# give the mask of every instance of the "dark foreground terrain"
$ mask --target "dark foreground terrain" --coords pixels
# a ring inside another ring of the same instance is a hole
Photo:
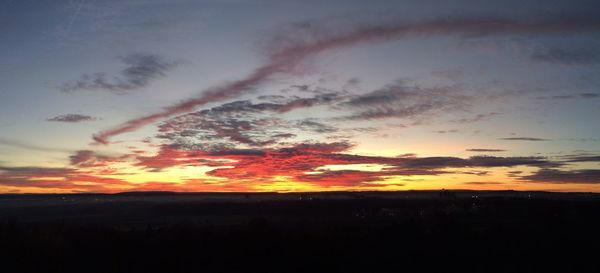
[[[577,193],[568,194],[533,192],[441,192],[281,194],[211,194],[135,193],[112,195],[0,195],[0,272],[332,272],[600,272],[600,195]]]

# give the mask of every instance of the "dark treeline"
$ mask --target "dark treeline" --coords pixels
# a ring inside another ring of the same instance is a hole
[[[598,272],[597,256],[600,251],[600,201],[596,198],[583,199],[563,198],[532,198],[525,196],[456,196],[448,192],[424,198],[322,198],[317,194],[281,199],[258,198],[248,195],[242,203],[223,200],[196,201],[192,200],[164,201],[118,199],[110,202],[82,202],[75,204],[45,203],[38,205],[14,205],[18,198],[0,205],[0,264],[5,272],[309,272],[416,272],[421,271],[444,272]],[[96,198],[91,195],[78,198]]]

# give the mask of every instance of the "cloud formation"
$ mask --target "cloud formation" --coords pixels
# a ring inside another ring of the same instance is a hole
[[[69,157],[71,166],[63,168],[19,167],[0,166],[0,185],[21,188],[29,187],[78,191],[110,192],[128,190],[162,189],[181,190],[253,190],[256,185],[268,185],[282,179],[301,184],[311,184],[321,189],[332,187],[386,187],[381,182],[394,177],[405,179],[416,176],[436,176],[457,174],[481,176],[488,175],[492,171],[488,168],[513,168],[519,166],[535,167],[539,170],[530,175],[523,175],[523,171],[510,171],[511,176],[526,182],[555,183],[598,183],[598,170],[558,170],[574,162],[599,161],[596,155],[568,155],[554,161],[544,157],[520,157],[474,156],[466,158],[445,156],[418,157],[413,154],[394,156],[372,156],[351,154],[354,144],[344,141],[336,142],[312,142],[290,143],[286,146],[270,148],[257,148],[245,149],[225,147],[209,149],[201,149],[176,145],[161,145],[156,155],[134,154],[118,156],[105,156],[89,150],[77,151]],[[150,181],[134,184],[112,177],[116,174],[110,166],[115,163],[125,163],[153,172],[161,172],[171,168],[211,167],[201,179],[188,178],[181,184],[174,184],[168,181],[159,182]],[[463,184],[478,185],[496,184],[492,182],[466,182]],[[205,183],[212,179],[226,179],[216,184]],[[404,184],[393,182],[396,187]],[[372,166],[367,168],[358,166]]]
[[[500,113],[494,112],[489,112],[491,113],[479,114],[478,114],[471,118],[464,118],[452,120],[450,122],[462,124],[473,123],[486,120],[492,117],[494,117],[500,115]]]
[[[345,97],[336,92],[317,93],[310,97],[284,96],[259,97],[259,100],[272,99],[278,102],[264,102],[254,103],[249,100],[231,102],[210,108],[178,116],[167,120],[159,125],[160,138],[169,140],[178,145],[185,146],[193,145],[205,149],[209,147],[234,147],[239,144],[258,147],[270,146],[295,136],[303,130],[324,134],[336,132],[338,128],[310,119],[306,119],[298,121],[292,121],[277,117],[273,117],[273,114],[285,113],[299,109],[320,106],[329,106],[343,99]]]
[[[367,186],[369,182],[380,181],[388,177],[398,176],[439,175],[450,173],[465,173],[449,169],[480,167],[484,168],[525,166],[552,167],[561,165],[541,157],[511,157],[477,156],[467,158],[449,157],[428,157],[402,156],[394,157],[354,155],[349,153],[353,145],[347,142],[332,142],[328,143],[312,142],[303,142],[280,148],[250,149],[196,150],[185,149],[175,146],[163,145],[157,154],[153,156],[138,156],[138,165],[155,171],[178,166],[210,166],[216,169],[207,172],[206,175],[227,179],[227,181],[248,181],[249,183],[259,181],[269,181],[277,177],[286,177],[292,181],[311,183],[324,187],[333,186]],[[366,164],[380,166],[380,170],[352,169],[353,166]],[[332,165],[336,165],[342,169],[336,170],[322,168]],[[482,172],[470,173],[481,176]]]
[[[456,133],[459,131],[456,129],[449,129],[447,130],[439,130],[433,131],[434,133],[441,134]]]
[[[578,94],[567,94],[563,95],[545,96],[536,97],[537,99],[541,99],[546,100],[546,99],[553,100],[574,99],[587,99],[600,98],[600,93],[582,93]]]
[[[131,54],[120,58],[121,62],[126,66],[118,75],[110,76],[105,73],[101,72],[90,74],[84,74],[77,80],[73,82],[69,82],[62,85],[61,90],[67,92],[72,92],[82,90],[102,90],[121,94],[140,89],[149,85],[152,80],[166,76],[166,72],[177,66],[177,62],[170,61],[166,61],[157,55],[149,54],[139,54]]]
[[[98,119],[91,116],[78,114],[63,114],[65,115],[60,115],[50,118],[47,119],[47,121],[54,122],[79,123],[78,122],[90,121]]]
[[[507,150],[499,149],[494,149],[478,148],[471,148],[473,149],[468,149],[465,151],[474,152],[503,152]]]
[[[338,28],[333,31],[325,26],[310,24],[301,24],[306,27],[299,32],[287,32],[272,41],[286,41],[269,43],[269,49],[267,55],[267,60],[263,66],[257,68],[245,78],[206,90],[198,96],[168,107],[162,111],[131,120],[112,128],[100,132],[94,135],[95,142],[107,144],[111,137],[134,130],[163,118],[191,111],[196,107],[212,102],[235,98],[244,92],[264,83],[274,75],[280,73],[294,73],[297,65],[308,58],[324,51],[361,44],[387,41],[410,37],[419,37],[437,35],[452,35],[462,37],[467,37],[497,35],[525,35],[567,33],[596,32],[600,30],[600,20],[585,18],[555,18],[551,20],[519,20],[504,18],[492,18],[464,17],[428,21],[416,23],[397,23],[381,25],[357,25],[342,31]],[[388,113],[392,114],[404,114],[402,113]]]
[[[524,180],[535,182],[550,183],[571,183],[592,184],[596,184],[600,183],[600,169],[592,169],[570,170],[562,170],[546,168],[543,168],[530,175],[521,177]]]
[[[572,155],[564,156],[563,158],[568,162],[600,162],[600,155],[594,155],[585,154],[581,155]]]
[[[339,129],[333,126],[327,125],[313,120],[307,119],[298,122],[297,125],[300,128],[304,130],[319,133],[330,133],[337,132]]]
[[[343,118],[353,120],[363,120],[392,118],[416,118],[439,114],[445,112],[465,109],[469,106],[468,102],[473,98],[459,93],[458,87],[450,86],[440,86],[429,88],[425,88],[417,86],[408,86],[404,81],[399,81],[383,88],[366,94],[355,97],[344,103],[343,105],[349,108],[358,110],[358,112]]]
[[[533,51],[531,55],[531,59],[538,62],[553,63],[565,65],[587,65],[596,64],[600,63],[600,53],[590,49],[570,49],[550,47],[551,48],[543,47],[536,47]]]
[[[74,166],[83,167],[97,167],[110,166],[110,164],[125,161],[130,155],[117,156],[113,156],[101,155],[93,151],[89,150],[80,150],[69,156],[70,164]]]
[[[118,179],[99,176],[95,175],[71,168],[25,167],[13,167],[0,165],[0,186],[7,186],[19,188],[38,188],[73,191],[78,192],[86,191],[87,192],[115,192],[114,186],[129,186],[128,182]]]
[[[550,141],[550,139],[539,138],[533,137],[508,137],[504,138],[498,138],[501,140],[518,141]]]

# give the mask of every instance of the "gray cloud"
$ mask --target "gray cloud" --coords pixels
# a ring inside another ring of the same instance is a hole
[[[460,167],[510,167],[522,165],[535,166],[557,166],[562,164],[550,161],[542,157],[506,157],[484,156],[473,156],[465,159],[454,157],[439,157],[413,158],[405,161],[405,167],[420,168],[431,168]]]
[[[474,148],[472,149],[468,149],[465,151],[474,152],[503,152],[507,150],[499,149],[488,149],[478,148]]]
[[[238,144],[243,144],[253,146],[264,146],[273,144],[280,140],[293,135],[278,131],[285,124],[281,119],[268,117],[262,112],[276,112],[284,106],[280,104],[266,103],[253,104],[249,101],[237,101],[169,119],[159,126],[160,138],[167,139],[182,147],[207,149],[211,150],[224,148],[231,148]]]
[[[578,94],[567,94],[563,95],[545,96],[536,97],[537,99],[541,99],[545,100],[547,99],[552,100],[573,99],[583,99],[600,98],[600,93],[582,93]]]
[[[283,139],[286,138],[291,138],[296,137],[296,134],[290,133],[281,133],[273,135],[270,137]]]
[[[594,50],[588,49],[570,49],[556,48],[536,47],[533,51],[531,55],[531,59],[538,62],[555,63],[565,65],[585,65],[596,64],[600,63],[600,54]]]
[[[117,75],[113,76],[109,76],[105,73],[100,72],[92,74],[84,74],[76,81],[63,84],[61,90],[68,92],[83,90],[102,90],[117,93],[126,93],[130,91],[137,90],[147,86],[153,80],[157,78],[166,76],[166,72],[177,66],[177,62],[163,60],[161,57],[151,54],[131,54],[119,59],[127,66]]]
[[[550,141],[550,139],[539,138],[531,137],[508,137],[506,138],[499,138],[499,140],[503,140],[518,141]]]
[[[467,95],[460,94],[458,88],[454,86],[439,86],[427,88],[416,86],[410,86],[402,81],[397,81],[396,83],[388,85],[382,88],[363,95],[357,96],[342,104],[342,106],[357,112],[343,118],[353,120],[361,120],[391,118],[421,118],[433,114],[443,113],[448,111],[463,110],[469,107],[468,102],[473,99]]]
[[[277,100],[277,103],[268,102],[260,103],[253,103],[248,100],[230,102],[208,109],[196,112],[196,114],[200,114],[205,115],[209,114],[214,115],[219,114],[236,115],[242,115],[254,113],[269,112],[276,112],[283,113],[292,111],[297,109],[313,107],[321,105],[329,105],[342,99],[339,93],[333,92],[327,92],[329,93],[317,94],[312,97],[299,97],[269,96],[259,96],[258,99],[263,100],[267,99],[272,100]]]
[[[450,122],[462,124],[468,123],[472,123],[481,121],[486,120],[492,117],[500,115],[500,113],[495,112],[491,112],[489,113],[481,114],[477,114],[476,116],[469,118],[464,118],[453,120],[450,121]]]
[[[598,98],[600,97],[600,93],[582,93],[578,95],[581,97],[584,98]]]
[[[265,43],[266,62],[252,71],[249,75],[239,80],[205,90],[202,94],[166,108],[160,111],[127,121],[112,128],[98,132],[93,137],[96,142],[106,144],[112,136],[136,130],[158,120],[191,111],[196,107],[210,103],[234,98],[270,80],[276,74],[288,74],[297,72],[297,66],[319,53],[331,50],[345,48],[356,45],[395,40],[410,37],[420,37],[446,35],[461,37],[481,37],[495,35],[546,35],[570,33],[587,33],[600,31],[600,20],[594,17],[590,18],[577,17],[573,18],[548,18],[541,20],[516,20],[512,18],[455,17],[417,22],[399,22],[383,24],[345,24],[344,28],[334,24],[320,24],[316,22],[306,22],[292,25],[273,35]],[[397,116],[407,116],[429,111],[439,104],[434,101],[405,109],[395,110],[391,108],[376,110],[372,109],[347,118],[352,119],[364,119]],[[448,108],[452,105],[441,103]]]
[[[337,132],[338,128],[318,122],[311,120],[306,119],[308,120],[303,120],[298,122],[298,127],[304,130],[312,131],[318,133],[330,133]]]
[[[72,171],[72,169],[68,168],[56,168],[36,167],[32,167],[28,166],[24,167],[18,167],[4,166],[0,165],[0,171],[7,172],[13,174],[27,175],[31,174],[42,175],[47,175],[51,176],[56,175],[63,175]]]
[[[450,129],[448,130],[439,130],[433,131],[434,133],[443,134],[452,133],[456,133],[459,131],[456,129]]]
[[[339,130],[334,127],[306,119],[295,123],[272,117],[273,113],[285,113],[297,109],[313,107],[321,105],[330,105],[342,99],[337,92],[329,92],[307,97],[262,96],[258,99],[276,99],[278,103],[267,102],[253,103],[248,100],[232,102],[169,119],[160,125],[160,138],[172,140],[178,145],[189,147],[198,146],[191,143],[202,141],[202,147],[206,148],[206,144],[212,147],[231,147],[237,144],[244,144],[252,146],[267,146],[277,144],[279,141],[296,136],[290,130],[301,129],[321,133],[330,133]]]
[[[571,156],[566,156],[566,161],[569,162],[600,162],[600,155],[569,155]]]
[[[501,185],[504,183],[498,182],[464,182],[461,184],[472,185]]]
[[[543,168],[531,175],[520,177],[524,180],[535,182],[550,183],[573,183],[592,184],[596,184],[600,183],[600,169],[565,170],[567,171],[555,169]]]
[[[262,100],[266,100],[275,102],[279,102],[285,100],[286,98],[285,96],[279,95],[260,95],[262,96],[258,96],[257,99]]]
[[[92,117],[92,116],[77,114],[63,114],[65,115],[60,115],[50,118],[47,119],[47,121],[56,122],[62,122],[75,123],[79,122],[96,120],[97,118]]]
[[[344,88],[352,88],[356,87],[360,85],[361,81],[360,79],[356,77],[351,77],[353,78],[348,79],[344,85]]]
[[[129,155],[117,156],[112,156],[102,155],[90,150],[79,150],[69,156],[70,164],[75,165],[79,167],[91,167],[106,166],[110,164],[110,163],[121,162],[127,159]]]

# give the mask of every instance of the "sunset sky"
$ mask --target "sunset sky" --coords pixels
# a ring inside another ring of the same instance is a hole
[[[585,191],[600,192],[600,3],[596,1],[426,1],[360,1],[224,0],[218,1],[154,0],[58,1],[2,0],[0,4],[0,193],[163,191],[352,191],[438,189]]]

